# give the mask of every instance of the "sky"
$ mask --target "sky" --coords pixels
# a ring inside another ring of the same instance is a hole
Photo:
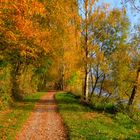
[[[132,24],[132,26],[133,26],[139,22],[140,24],[140,10],[139,12],[135,10],[136,11],[132,10],[132,5],[131,7],[129,2],[126,7],[127,11],[127,14]],[[105,3],[109,3],[111,7],[121,8],[124,6],[120,3],[125,0],[99,0],[99,2],[100,4],[104,2]]]
[[[139,23],[140,25],[140,10],[139,12],[136,10],[132,10],[132,5],[129,4],[131,3],[127,3],[127,5],[122,5],[122,3],[121,5],[122,1],[126,1],[124,0],[99,0],[98,5],[101,5],[103,3],[109,3],[112,9],[113,8],[122,8],[124,6],[126,7],[127,14],[131,23],[131,28],[133,28],[133,26]],[[83,1],[81,0],[79,0],[79,2],[81,5],[81,2],[80,1]],[[140,5],[140,3],[138,4],[137,2],[137,5]],[[82,16],[82,13],[81,14]]]

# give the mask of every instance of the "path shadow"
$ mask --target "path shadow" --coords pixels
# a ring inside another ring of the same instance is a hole
[[[35,102],[33,103],[46,104],[54,104],[56,102],[52,99],[39,99],[41,100],[33,99],[26,99],[21,102],[26,103],[31,103]]]
[[[41,100],[35,99],[25,99],[21,101],[17,101],[16,104],[11,105],[11,108],[18,110],[22,110],[36,112],[40,112],[38,113],[44,112],[48,112],[46,111],[50,112],[54,111],[58,111],[57,105],[56,107],[55,105],[56,103],[54,99],[39,99]],[[34,107],[35,106],[31,103],[35,103],[36,105],[35,109]],[[51,105],[48,107],[46,106]]]

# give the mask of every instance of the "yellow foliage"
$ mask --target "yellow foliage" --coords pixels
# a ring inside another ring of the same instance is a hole
[[[5,36],[7,40],[12,41],[16,41],[16,37],[14,33],[11,31],[6,31]]]

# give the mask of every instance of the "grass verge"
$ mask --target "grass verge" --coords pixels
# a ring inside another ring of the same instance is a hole
[[[37,102],[44,93],[34,93],[36,94],[29,95],[26,97],[25,98],[22,102],[16,102],[11,108],[11,109],[3,111],[4,112],[0,112],[0,140],[14,140],[17,133],[23,126],[23,125],[29,116],[31,112],[34,108],[35,103]]]
[[[134,121],[127,116],[122,113],[110,114],[110,113],[98,111],[97,109],[95,110],[92,109],[87,106],[80,104],[80,100],[75,97],[74,95],[67,93],[58,93],[55,97],[58,103],[59,110],[64,120],[64,123],[68,131],[69,139],[72,140],[139,140],[140,138],[140,123]]]

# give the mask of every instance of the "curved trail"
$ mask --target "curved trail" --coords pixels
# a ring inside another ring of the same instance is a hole
[[[66,140],[66,136],[65,131],[62,121],[62,120],[57,110],[57,106],[54,98],[55,92],[48,92],[47,94],[42,97],[38,103],[36,103],[35,109],[30,116],[28,120],[25,124],[21,132],[16,138],[16,140]]]

